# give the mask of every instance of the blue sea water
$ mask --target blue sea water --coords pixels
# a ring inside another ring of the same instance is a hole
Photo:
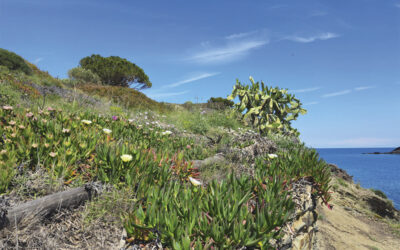
[[[390,152],[395,148],[319,148],[321,149],[316,149],[321,157],[328,163],[332,163],[336,165],[340,168],[346,170],[349,175],[352,175],[355,183],[359,182],[362,187],[378,189],[384,192],[393,202],[394,206],[398,209],[400,209],[400,155],[382,154],[364,154],[362,153],[385,152]]]

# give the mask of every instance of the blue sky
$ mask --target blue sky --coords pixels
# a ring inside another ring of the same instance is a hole
[[[171,0],[167,1],[43,0],[0,0],[0,47],[14,51],[53,75],[64,79],[68,70],[77,66],[81,58],[95,53],[105,56],[116,55],[127,59],[142,67],[149,76],[153,84],[152,88],[143,92],[155,100],[179,103],[187,101],[204,102],[213,96],[225,97],[230,93],[237,78],[247,84],[250,74],[256,80],[262,80],[268,85],[287,88],[301,100],[308,112],[293,124],[301,133],[302,140],[308,145],[314,147],[389,147],[400,146],[400,69],[400,1],[389,0],[279,1],[256,0],[250,1],[183,1]]]

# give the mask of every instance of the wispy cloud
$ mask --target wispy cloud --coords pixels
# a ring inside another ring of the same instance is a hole
[[[290,92],[297,93],[311,92],[314,91],[321,89],[321,87],[315,87],[311,88],[299,89],[290,91]]]
[[[252,41],[248,41],[238,42],[231,44],[229,44],[223,47],[210,49],[200,52],[196,53],[188,59],[198,63],[218,63],[229,62],[237,59],[249,53],[249,51],[260,47],[268,43],[268,41],[256,40]]]
[[[175,92],[163,93],[159,93],[147,94],[147,96],[151,97],[149,98],[154,98],[169,97],[181,95],[188,93],[190,91],[182,91],[180,92]]]
[[[229,35],[224,38],[230,40],[234,39],[237,39],[247,37],[256,33],[258,32],[256,31],[252,31],[250,32],[238,33]]]
[[[315,102],[310,102],[302,104],[305,106],[315,105],[319,103],[320,102],[313,101]]]
[[[167,85],[163,86],[166,88],[171,88],[180,86],[184,84],[196,81],[207,78],[220,74],[221,73],[217,72],[215,73],[203,73],[189,78],[184,80],[180,81]]]
[[[354,88],[354,90],[359,91],[370,89],[375,88],[375,86],[362,86]]]
[[[218,41],[220,45],[213,45],[209,42],[204,43],[203,41],[201,44],[201,49],[195,51],[186,59],[190,61],[203,64],[207,63],[225,63],[233,61],[241,58],[247,55],[253,50],[257,49],[269,43],[269,41],[266,30],[259,30],[255,31],[231,34]]]
[[[397,3],[393,5],[396,6],[394,7],[400,8],[400,3]]]
[[[283,38],[286,40],[295,41],[293,42],[308,43],[313,42],[319,40],[326,40],[336,38],[340,36],[340,35],[330,32],[324,32],[326,33],[321,33],[316,35],[307,37],[297,36],[290,36]]]
[[[39,63],[41,61],[45,59],[41,57],[38,58],[33,61],[35,65],[36,64]]]
[[[329,93],[321,96],[324,98],[334,97],[336,96],[345,95],[351,93],[351,90],[345,90],[337,92]]]

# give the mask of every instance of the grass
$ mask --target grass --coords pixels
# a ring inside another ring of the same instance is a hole
[[[340,185],[344,187],[348,187],[349,185],[347,182],[340,178],[337,178],[337,180]]]

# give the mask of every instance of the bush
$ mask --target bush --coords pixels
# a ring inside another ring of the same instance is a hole
[[[380,190],[371,188],[370,190],[376,194],[378,196],[382,198],[386,199],[388,198],[385,193]]]
[[[150,88],[152,84],[147,76],[142,69],[133,63],[125,59],[121,58],[117,56],[103,57],[99,55],[91,55],[93,56],[82,58],[80,61],[80,66],[86,70],[90,70],[101,78],[102,82],[106,84],[115,86],[132,87],[137,89]]]
[[[101,80],[99,76],[91,71],[92,70],[85,69],[81,67],[75,67],[77,68],[73,68],[68,71],[68,75],[71,80],[75,81],[79,84],[91,83],[96,84],[100,84],[101,82]]]
[[[234,103],[234,102],[221,97],[215,97],[217,98],[212,97],[208,100],[207,105],[208,109],[209,108],[221,110],[233,107]]]
[[[7,50],[3,49],[0,48],[0,65],[6,66],[9,70],[17,71],[21,71],[25,73],[26,74],[31,74],[32,72],[31,68],[28,65],[23,58],[16,54]]]

